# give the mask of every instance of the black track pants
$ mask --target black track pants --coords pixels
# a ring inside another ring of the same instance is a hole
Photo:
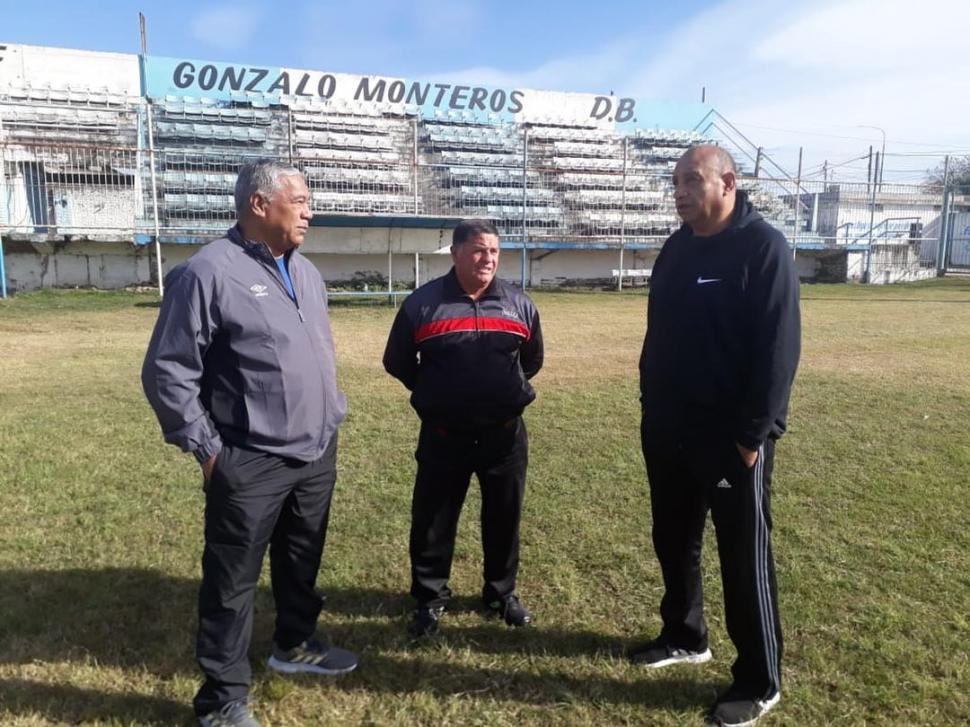
[[[254,596],[266,548],[270,549],[271,580],[277,613],[273,641],[286,650],[313,636],[322,601],[315,588],[325,540],[336,473],[337,439],[335,435],[325,454],[316,462],[306,463],[239,447],[226,446],[219,454],[206,494],[205,529],[202,584],[199,595],[199,625],[196,656],[206,678],[193,703],[199,716],[230,702],[247,696],[251,679],[248,651],[251,637]]]
[[[708,634],[704,618],[700,558],[706,515],[710,509],[715,529],[725,601],[726,627],[739,655],[732,668],[735,686],[743,693],[765,699],[780,689],[782,642],[775,572],[771,548],[770,489],[775,443],[768,439],[760,449],[756,466],[747,469],[731,441],[661,445],[643,438],[643,449],[650,486],[654,545],[666,586],[660,609],[663,623],[662,636],[677,646],[699,651],[707,648]]]
[[[471,432],[457,432],[422,423],[416,455],[418,464],[412,504],[412,521],[409,547],[412,570],[411,594],[421,606],[440,606],[447,602],[451,594],[448,584],[459,518],[472,474],[477,474],[482,496],[481,532],[484,554],[484,576],[483,599],[490,601],[509,595],[514,591],[519,561],[519,526],[524,495],[528,453],[527,433],[524,421],[519,417],[505,424]]]

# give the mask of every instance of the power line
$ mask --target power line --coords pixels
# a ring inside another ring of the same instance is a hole
[[[759,125],[734,121],[733,123],[737,126],[808,136],[813,136],[856,141],[872,141],[874,137],[869,137],[842,135],[820,132],[816,132]],[[909,141],[901,140],[890,137],[890,141],[896,145],[917,146],[936,147],[941,149],[940,154],[948,153],[946,150],[949,145],[937,143]]]
[[[938,152],[905,152],[891,153],[887,152],[886,157],[930,157],[937,158],[949,155],[970,155],[970,149],[951,149]]]

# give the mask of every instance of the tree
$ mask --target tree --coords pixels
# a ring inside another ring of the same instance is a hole
[[[949,161],[948,182],[951,186],[960,186],[970,189],[970,155],[966,156],[951,156]],[[933,191],[942,191],[944,170],[945,164],[942,162],[932,170],[928,170],[926,179],[928,188]]]

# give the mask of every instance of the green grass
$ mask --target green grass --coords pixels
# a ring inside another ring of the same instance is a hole
[[[461,526],[451,584],[459,597],[439,640],[417,647],[403,635],[408,611],[407,534],[416,422],[403,389],[383,372],[379,361],[393,312],[389,307],[340,305],[332,311],[342,383],[352,406],[341,436],[340,474],[320,585],[329,598],[319,626],[338,643],[361,652],[360,670],[340,680],[282,679],[262,667],[272,628],[272,600],[265,578],[259,590],[253,646],[257,714],[268,724],[700,724],[704,709],[728,680],[733,651],[726,637],[713,538],[708,539],[705,574],[714,661],[651,673],[629,666],[621,655],[626,644],[657,632],[660,577],[650,543],[649,504],[639,448],[636,362],[645,324],[645,295],[634,293],[536,293],[546,337],[547,365],[535,382],[540,397],[527,414],[532,446],[519,591],[538,619],[534,629],[513,633],[474,609],[480,585],[479,498],[472,488]],[[766,725],[964,724],[969,713],[970,463],[970,282],[949,280],[888,287],[804,286],[804,355],[792,402],[791,433],[779,444],[773,510],[786,651],[783,701]],[[201,540],[202,498],[198,468],[191,459],[164,445],[139,386],[138,370],[157,307],[153,294],[44,291],[0,303],[0,724],[187,724],[198,675],[192,655]]]

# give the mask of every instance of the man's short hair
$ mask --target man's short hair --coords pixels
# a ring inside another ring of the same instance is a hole
[[[284,177],[303,174],[300,170],[290,164],[273,159],[263,158],[245,164],[240,168],[235,186],[234,195],[237,216],[241,216],[248,212],[252,195],[257,194],[265,198],[269,199],[280,189],[279,178]]]
[[[466,242],[471,238],[479,234],[488,235],[493,235],[499,238],[499,233],[494,223],[490,220],[478,219],[467,219],[461,221],[454,229],[452,237],[452,245],[457,246]]]
[[[738,172],[736,163],[732,155],[722,147],[718,145],[706,143],[691,146],[684,155],[703,153],[710,154],[715,162],[719,173],[722,174],[730,172],[737,176]]]
[[[737,177],[738,171],[736,163],[732,155],[722,147],[716,145],[714,153],[715,157],[718,161],[721,173],[731,172]]]

